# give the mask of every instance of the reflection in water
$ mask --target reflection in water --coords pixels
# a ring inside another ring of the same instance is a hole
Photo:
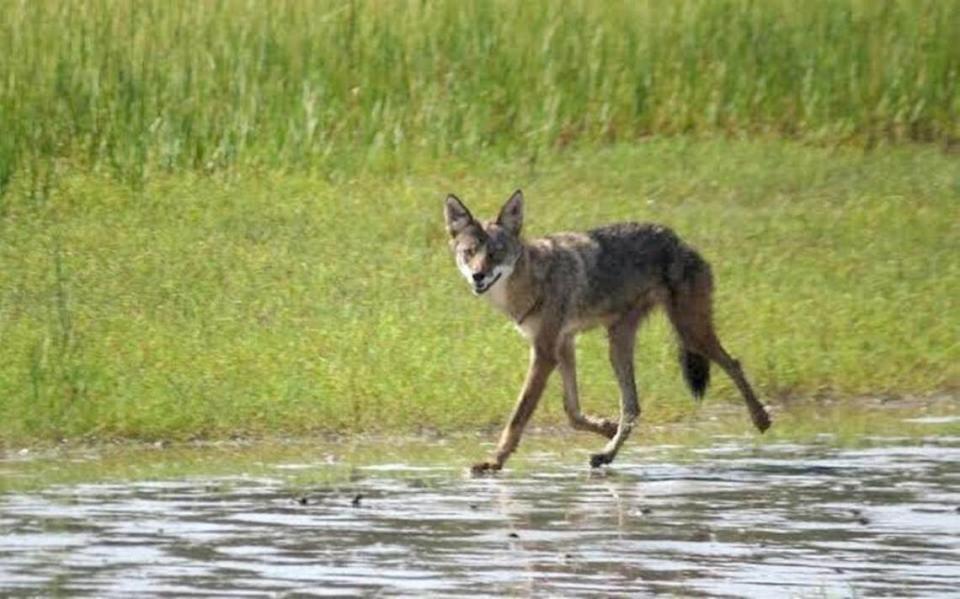
[[[945,595],[957,592],[960,580],[960,439],[942,439],[927,444],[852,450],[777,444],[753,449],[721,444],[690,460],[654,461],[650,450],[634,449],[611,470],[592,474],[580,463],[559,465],[543,454],[539,473],[507,473],[497,478],[472,479],[451,468],[371,467],[347,487],[311,489],[300,502],[281,478],[112,484],[59,487],[37,493],[0,495],[0,594],[218,594],[241,591],[254,593],[523,594],[581,594],[753,596]],[[363,496],[359,507],[351,504],[357,492]]]

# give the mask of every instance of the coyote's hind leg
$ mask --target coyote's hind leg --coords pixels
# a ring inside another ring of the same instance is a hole
[[[735,383],[744,400],[754,425],[759,431],[764,432],[771,424],[770,417],[763,405],[759,402],[738,361],[729,355],[720,342],[715,330],[712,318],[711,279],[708,271],[694,279],[690,286],[677,293],[667,305],[668,314],[676,329],[684,348],[703,356],[719,365]]]
[[[744,399],[754,425],[760,432],[765,432],[772,424],[768,413],[764,406],[759,402],[740,365],[739,361],[730,356],[719,342],[715,335],[711,335],[710,343],[705,347],[704,352],[708,358],[717,363],[730,377],[736,385]]]

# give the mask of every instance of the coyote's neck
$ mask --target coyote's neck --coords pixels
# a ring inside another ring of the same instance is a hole
[[[494,305],[509,316],[516,324],[520,324],[537,309],[540,303],[540,294],[533,278],[530,262],[529,248],[525,245],[520,256],[516,262],[512,271],[505,279],[488,292],[488,297]]]

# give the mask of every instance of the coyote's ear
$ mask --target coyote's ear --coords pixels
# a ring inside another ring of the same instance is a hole
[[[512,195],[502,208],[497,219],[497,223],[513,233],[515,235],[519,235],[522,228],[523,220],[523,196],[522,191],[518,189]]]
[[[472,215],[463,203],[454,194],[449,194],[445,200],[444,209],[444,213],[447,229],[451,237],[455,237],[474,221]]]

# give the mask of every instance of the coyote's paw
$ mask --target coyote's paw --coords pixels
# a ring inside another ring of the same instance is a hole
[[[600,453],[596,454],[592,454],[590,457],[590,468],[598,468],[604,465],[611,463],[613,459],[613,457],[605,453]]]
[[[487,461],[481,462],[474,464],[471,468],[472,475],[482,475],[492,473],[498,471],[502,468],[502,465],[496,461],[489,460]]]
[[[756,428],[762,433],[766,431],[771,425],[771,420],[767,409],[763,408],[751,412],[751,418]]]

